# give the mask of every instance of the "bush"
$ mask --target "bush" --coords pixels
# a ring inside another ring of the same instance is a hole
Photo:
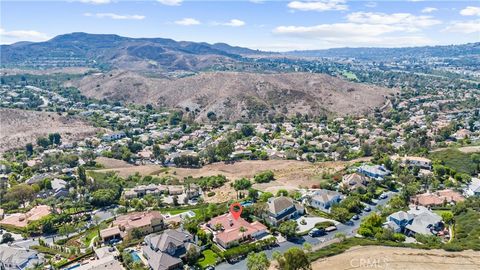
[[[214,192],[208,192],[207,195],[208,197],[212,197],[215,196],[216,193]]]
[[[268,170],[268,171],[261,172],[258,174],[254,176],[254,181],[258,183],[267,183],[273,180],[274,180],[274,175],[272,171]]]

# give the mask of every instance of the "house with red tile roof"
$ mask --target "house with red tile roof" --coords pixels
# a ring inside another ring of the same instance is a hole
[[[460,202],[465,200],[465,197],[459,192],[449,189],[441,190],[434,192],[428,192],[421,194],[416,195],[411,198],[411,203],[422,206],[434,206],[443,205],[445,202],[450,204]]]
[[[221,215],[211,219],[205,226],[205,228],[213,233],[215,242],[225,249],[239,244],[239,243],[253,240],[266,234],[267,232],[267,227],[261,223],[257,221],[250,223],[240,217],[236,221],[230,213],[226,213],[228,214]]]
[[[11,215],[5,216],[5,218],[4,219],[0,221],[0,225],[7,225],[14,226],[19,228],[23,228],[27,226],[29,222],[39,220],[44,217],[50,214],[51,212],[51,207],[46,205],[39,205],[34,207],[26,213],[16,213]]]
[[[158,231],[164,228],[164,219],[162,214],[158,211],[146,211],[144,212],[134,212],[123,215],[116,218],[113,222],[111,227],[100,231],[100,235],[103,241],[107,242],[113,239],[118,239],[123,238],[130,233],[135,229],[139,230],[143,234],[147,234]]]

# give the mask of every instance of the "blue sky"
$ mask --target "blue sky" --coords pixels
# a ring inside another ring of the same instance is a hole
[[[44,41],[57,35],[73,32],[104,33],[133,37],[161,37],[179,40],[199,41],[212,43],[221,42],[258,49],[278,51],[301,49],[318,49],[338,47],[389,47],[456,44],[480,41],[480,1],[421,1],[417,0],[393,1],[389,0],[375,1],[318,0],[304,1],[263,1],[259,0],[223,1],[155,0],[145,1],[117,0],[23,1],[0,0],[0,43],[7,44],[22,41]]]

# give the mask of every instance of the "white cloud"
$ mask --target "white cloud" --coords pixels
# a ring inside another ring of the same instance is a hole
[[[240,27],[245,25],[246,23],[244,21],[237,19],[231,19],[230,21],[223,23],[214,23],[214,25],[219,25],[235,27]]]
[[[183,18],[183,19],[175,21],[174,23],[176,24],[186,26],[197,25],[201,24],[199,23],[201,22],[193,18]]]
[[[434,7],[427,7],[421,10],[422,13],[431,13],[437,11],[438,11],[438,9]]]
[[[390,35],[403,30],[398,27],[390,25],[381,25],[346,23],[337,23],[335,24],[325,24],[307,27],[301,26],[280,26],[274,29],[274,34],[300,38],[311,39],[321,43],[316,47],[336,47],[369,46],[398,47],[405,46],[415,46],[432,44],[433,41],[421,35]]]
[[[464,16],[480,16],[480,7],[468,6],[460,11],[460,14]]]
[[[367,2],[365,5],[366,7],[373,8],[377,6],[377,3],[375,2]]]
[[[80,2],[90,4],[100,5],[101,4],[107,4],[113,2],[110,0],[80,0]]]
[[[84,16],[90,17],[103,18],[108,18],[116,20],[141,20],[145,19],[145,16],[143,15],[135,15],[137,14],[131,15],[123,15],[112,13],[94,13],[96,14],[88,13],[84,13]]]
[[[347,39],[354,36],[359,36],[372,37],[401,30],[393,26],[387,25],[358,24],[354,23],[335,23],[333,24],[324,24],[312,26],[280,26],[274,29],[273,33],[278,34],[301,37],[308,38],[321,38],[330,37],[343,38]]]
[[[156,0],[160,3],[164,5],[173,6],[178,6],[184,1],[182,0]]]
[[[476,20],[466,21],[458,21],[450,23],[450,25],[446,27],[443,31],[448,32],[452,32],[461,33],[465,34],[480,33],[480,19]]]
[[[303,11],[319,11],[319,12],[331,10],[347,10],[348,6],[345,3],[347,2],[344,0],[324,0],[320,1],[294,1],[290,2],[287,6],[291,9]]]
[[[355,12],[347,15],[347,19],[349,22],[356,23],[368,24],[377,25],[388,25],[395,26],[401,28],[405,31],[413,32],[418,31],[422,28],[433,26],[441,23],[441,21],[435,19],[431,16],[416,16],[409,13],[398,13],[388,14],[384,13],[364,12]]]
[[[5,44],[14,43],[20,41],[44,41],[50,38],[47,34],[38,31],[32,30],[17,30],[7,31],[4,29],[0,28],[0,43]]]

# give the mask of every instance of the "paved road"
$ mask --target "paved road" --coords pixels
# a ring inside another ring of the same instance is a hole
[[[388,192],[386,198],[378,201],[376,205],[370,206],[371,210],[370,212],[363,212],[359,215],[361,219],[354,221],[352,225],[338,224],[337,226],[337,230],[330,233],[324,236],[313,238],[307,235],[303,237],[297,242],[293,242],[287,241],[279,244],[279,246],[269,250],[265,251],[266,255],[271,258],[273,252],[278,251],[282,253],[292,247],[303,247],[303,243],[307,242],[314,246],[331,240],[335,238],[335,233],[344,233],[347,237],[351,237],[355,236],[356,232],[360,225],[362,219],[378,209],[378,206],[382,206],[386,204],[392,197],[396,193]],[[215,267],[215,269],[220,270],[243,270],[247,269],[246,264],[246,260],[242,260],[234,264],[230,264],[226,262],[223,262]]]

